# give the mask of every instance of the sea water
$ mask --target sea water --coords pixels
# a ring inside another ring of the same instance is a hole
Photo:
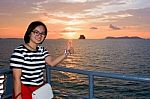
[[[75,53],[70,56],[62,62],[63,63],[57,64],[60,66],[85,70],[101,71],[117,73],[126,74],[130,74],[138,76],[138,75],[145,76],[150,76],[150,40],[138,39],[104,39],[102,40],[73,40],[73,44],[75,52]],[[99,99],[149,99],[150,97],[150,84],[148,83],[129,81],[125,81],[113,79],[108,78],[94,77],[94,96]],[[52,83],[54,87],[54,89],[60,92],[69,93],[74,93],[80,95],[88,95],[88,77],[84,75],[77,74],[65,72],[54,72],[56,71],[52,72]],[[23,39],[0,39],[0,64],[1,68],[5,67],[9,67],[9,60],[14,48],[23,43]],[[64,50],[66,47],[67,40],[60,39],[58,40],[46,40],[42,45],[46,47],[52,57],[55,58],[57,57],[64,52]],[[65,97],[67,96],[60,95],[60,97]]]

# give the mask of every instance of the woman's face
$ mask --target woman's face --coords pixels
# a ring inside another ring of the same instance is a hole
[[[31,32],[30,37],[30,42],[37,43],[35,44],[39,44],[45,39],[46,33],[45,32],[45,28],[41,25],[39,26],[38,26]]]

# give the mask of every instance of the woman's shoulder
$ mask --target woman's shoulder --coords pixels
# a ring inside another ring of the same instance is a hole
[[[38,49],[44,51],[45,49],[45,47],[41,45],[40,46],[39,44]]]
[[[48,49],[47,45],[46,47],[40,45],[39,47],[38,45],[38,50],[43,53],[45,53],[49,52]]]
[[[21,51],[25,50],[25,48],[23,44],[21,44],[15,48],[14,51]]]

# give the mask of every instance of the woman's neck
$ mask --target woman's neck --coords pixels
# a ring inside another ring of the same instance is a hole
[[[36,44],[26,43],[26,45],[30,50],[35,51],[37,50],[37,45]]]

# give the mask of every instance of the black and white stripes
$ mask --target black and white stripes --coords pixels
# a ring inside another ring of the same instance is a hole
[[[10,62],[10,66],[11,68],[15,68],[22,69],[22,73],[21,80],[23,84],[32,85],[39,85],[43,84],[44,80],[43,75],[43,70],[45,67],[45,59],[49,54],[47,50],[45,49],[43,48],[45,47],[39,46],[37,47],[37,51],[31,51],[24,46],[25,45],[21,45],[15,49],[11,57]]]

